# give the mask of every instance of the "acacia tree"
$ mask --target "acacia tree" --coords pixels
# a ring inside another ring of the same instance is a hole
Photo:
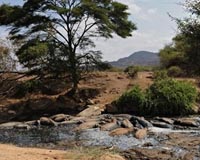
[[[6,4],[0,5],[0,25],[5,25],[13,27],[10,31],[11,39],[16,42],[20,40],[20,46],[17,54],[21,63],[33,68],[40,60],[43,64],[51,57],[58,58],[59,60],[66,61],[68,67],[66,67],[71,75],[73,86],[72,85],[73,91],[76,91],[80,76],[80,69],[90,61],[95,61],[99,52],[90,49],[95,46],[93,41],[93,37],[99,37],[112,38],[114,33],[123,38],[131,36],[132,31],[136,29],[136,26],[128,19],[129,13],[127,12],[128,8],[126,5],[112,0],[33,0],[25,0],[25,3],[21,6],[11,6]],[[50,43],[52,45],[46,45]]]

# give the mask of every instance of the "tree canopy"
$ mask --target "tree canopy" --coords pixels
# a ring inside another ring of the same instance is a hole
[[[179,33],[174,37],[173,42],[171,45],[164,46],[166,47],[160,51],[161,60],[164,66],[168,68],[169,67],[174,65],[178,65],[180,66],[190,74],[200,74],[200,22],[200,1],[198,0],[186,0],[185,4],[184,4],[186,9],[188,10],[190,14],[189,18],[180,19],[174,18],[173,19],[177,22],[178,26],[178,29]]]
[[[19,48],[16,54],[22,64],[30,69],[37,69],[45,68],[45,70],[52,69],[56,69],[55,67],[61,68],[68,71],[71,75],[73,84],[73,88],[77,88],[77,85],[80,78],[80,73],[83,69],[85,65],[90,64],[94,62],[99,61],[100,57],[99,51],[92,50],[91,48],[95,47],[93,37],[99,37],[112,38],[114,33],[123,38],[125,38],[132,35],[131,34],[136,28],[135,24],[129,20],[128,6],[113,0],[33,0],[26,0],[22,6],[13,6],[6,4],[0,5],[0,25],[11,26],[10,37],[14,42],[18,44]]]

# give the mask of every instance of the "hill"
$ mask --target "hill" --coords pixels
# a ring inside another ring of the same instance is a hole
[[[158,54],[156,53],[145,51],[139,51],[137,52],[136,52],[127,57],[119,59],[119,60],[111,62],[109,62],[112,66],[117,67],[124,68],[131,65],[149,66],[155,66],[159,64],[160,62],[160,60]]]

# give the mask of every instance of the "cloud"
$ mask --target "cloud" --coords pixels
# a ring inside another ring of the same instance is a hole
[[[150,8],[152,9],[148,9],[147,12],[149,14],[156,14],[157,13],[157,9],[155,8]]]
[[[135,15],[135,14],[139,14],[142,10],[142,8],[138,5],[136,4],[134,0],[116,0],[119,2],[125,4],[129,7],[129,13]]]
[[[145,8],[137,4],[135,0],[116,0],[119,2],[125,4],[129,7],[129,12],[131,15],[131,17],[135,19],[136,16],[138,20],[139,19],[140,19],[148,21],[151,19],[151,16],[157,13],[157,9],[155,8]]]

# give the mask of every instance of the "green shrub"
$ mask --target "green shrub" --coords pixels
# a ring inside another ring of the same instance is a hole
[[[140,70],[138,69],[141,69],[137,66],[127,66],[129,67],[125,68],[124,72],[128,74],[129,76],[133,78],[137,76],[137,75]]]
[[[31,81],[27,81],[23,83],[18,84],[16,88],[15,98],[16,97],[22,97],[26,95],[27,93],[31,93],[35,91],[40,87],[41,87],[42,83],[41,85],[41,81],[37,80],[29,80]]]
[[[106,62],[97,62],[96,65],[97,70],[102,71],[103,71],[107,70],[112,69],[112,65]]]
[[[154,115],[168,115],[166,116],[175,115],[179,115],[188,114],[193,112],[193,106],[197,98],[198,93],[196,89],[193,85],[188,82],[178,81],[170,79],[162,79],[164,80],[157,81],[153,84],[150,87],[147,91],[148,101],[148,107],[149,113],[153,114]]]
[[[179,77],[183,75],[183,71],[180,67],[176,66],[173,66],[169,68],[167,72],[168,76],[175,77]]]
[[[130,111],[128,112],[138,113],[140,112],[140,108],[144,105],[145,101],[145,95],[144,93],[139,86],[133,86],[132,89],[131,89],[123,94],[116,102],[117,107],[118,105],[119,112],[123,112]]]
[[[190,83],[188,82],[178,81],[168,78],[167,79],[163,79],[155,81],[144,93],[138,86],[133,87],[130,91],[129,91],[125,93],[120,97],[116,103],[120,113],[121,112],[129,113],[131,112],[137,115],[154,116],[166,116],[183,115],[193,113],[194,109],[194,105],[198,95],[196,88]]]
[[[165,70],[158,70],[153,73],[153,77],[155,81],[159,81],[160,80],[169,78],[167,74],[167,71]]]

